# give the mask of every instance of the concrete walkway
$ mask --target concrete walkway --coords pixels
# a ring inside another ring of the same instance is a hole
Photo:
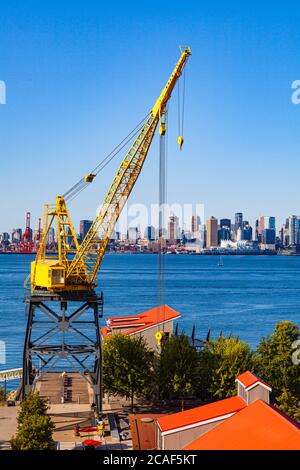
[[[9,442],[12,436],[16,433],[17,425],[17,415],[19,410],[19,406],[8,407],[5,405],[0,407],[0,448],[5,448],[9,446]]]

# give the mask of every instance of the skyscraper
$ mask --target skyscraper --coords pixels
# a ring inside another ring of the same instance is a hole
[[[55,231],[54,227],[50,227],[48,232],[47,239],[47,245],[52,246],[55,244]]]
[[[243,214],[241,213],[235,213],[235,225],[234,229],[236,234],[239,228],[242,229],[243,221]]]
[[[206,225],[206,244],[207,248],[217,247],[218,245],[218,220],[214,217],[212,216],[207,220]]]
[[[5,232],[2,232],[0,235],[0,243],[4,245],[8,245],[9,243],[9,237],[10,239],[9,233]]]
[[[256,238],[259,243],[268,244],[273,244],[276,242],[272,243],[265,243],[266,237],[271,240],[276,238],[276,221],[275,217],[271,216],[259,216],[256,222]],[[264,234],[264,230],[269,230],[268,235],[266,235],[267,233],[266,231]],[[275,233],[270,233],[273,232]]]
[[[200,216],[196,215],[193,215],[191,219],[191,230],[192,234],[197,234],[197,233],[199,230],[200,224],[201,226],[201,221]],[[197,235],[193,235],[191,236],[195,236]]]
[[[252,241],[252,228],[249,223],[248,221],[243,221],[242,238],[244,240],[248,241]]]
[[[92,221],[88,220],[81,220],[80,223],[80,242],[82,242],[91,226],[92,225]]]
[[[220,219],[220,228],[229,228],[227,229],[231,230],[231,219],[230,219],[224,218],[226,219]]]
[[[155,228],[152,226],[147,226],[145,230],[145,234],[144,235],[147,240],[151,241],[155,240]]]
[[[299,216],[291,215],[293,216],[289,216],[288,223],[289,240],[289,244],[292,245],[300,244],[300,218]]]
[[[177,216],[173,215],[171,215],[168,224],[168,240],[172,243],[176,243],[179,238],[179,221]]]
[[[138,239],[138,235],[139,231],[137,227],[129,227],[127,233],[127,237],[128,241],[132,243],[136,243]]]
[[[218,239],[219,243],[223,240],[230,240],[231,238],[231,220],[229,219],[220,219],[220,227],[218,233]]]
[[[20,228],[16,228],[18,229],[13,229],[11,235],[11,242],[14,243],[18,244],[21,243],[22,235],[22,229]]]
[[[275,217],[271,216],[264,216],[263,219],[263,228],[266,229],[275,229]]]
[[[265,228],[262,233],[261,240],[262,244],[269,245],[274,245],[276,240],[276,234],[274,229]]]
[[[257,222],[257,233],[258,237],[257,237],[259,240],[259,235],[261,237],[263,229],[264,229],[264,216],[259,216]]]

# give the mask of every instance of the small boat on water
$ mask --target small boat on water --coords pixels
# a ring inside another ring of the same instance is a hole
[[[223,267],[224,265],[224,263],[222,257],[220,256],[218,264],[219,267]]]

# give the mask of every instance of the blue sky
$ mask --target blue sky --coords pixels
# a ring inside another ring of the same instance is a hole
[[[177,94],[173,96],[169,107],[168,198],[170,203],[204,203],[206,216],[229,217],[241,210],[252,223],[258,214],[275,215],[280,223],[288,214],[300,214],[298,191],[300,138],[300,107],[291,103],[291,83],[300,77],[299,51],[300,41],[300,8],[297,2],[185,1],[120,2],[78,1],[11,1],[1,3],[0,54],[0,79],[7,83],[7,105],[0,105],[0,196],[1,204],[0,231],[9,231],[13,227],[25,225],[25,212],[30,209],[35,227],[43,202],[53,202],[56,194],[61,194],[103,158],[140,120],[151,108],[179,56],[178,44],[189,44],[194,52],[187,66],[185,129],[185,148],[181,153],[177,148]],[[92,218],[108,187],[116,168],[116,162],[109,166],[88,190],[69,207],[76,226],[80,218]],[[159,141],[156,137],[141,176],[132,195],[131,202],[157,202]]]

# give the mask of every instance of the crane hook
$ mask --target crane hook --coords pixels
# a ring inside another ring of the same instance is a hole
[[[184,140],[182,135],[179,135],[177,140],[178,142],[178,144],[181,151],[182,149],[182,145],[183,147]]]

